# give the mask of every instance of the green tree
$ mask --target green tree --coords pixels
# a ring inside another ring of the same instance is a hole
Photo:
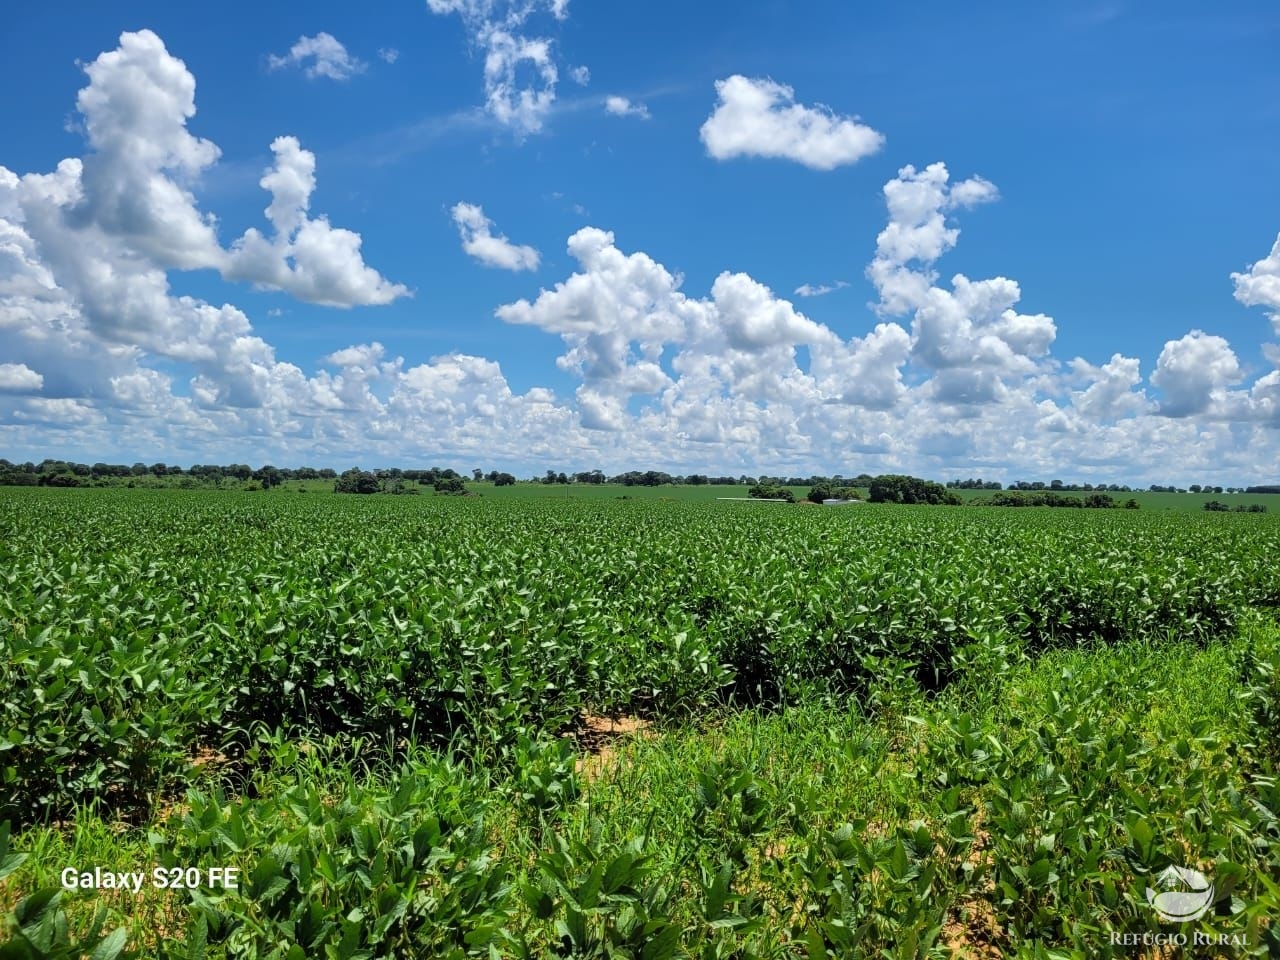
[[[435,491],[439,494],[448,494],[453,495],[466,493],[465,485],[461,477],[456,476],[450,477],[441,476],[435,481],[434,486]]]
[[[380,486],[378,479],[373,473],[354,467],[340,474],[335,483],[334,493],[371,494],[379,492]]]
[[[796,501],[793,492],[785,487],[774,485],[757,484],[749,489],[749,496],[753,498],[773,500],[783,500],[790,503]]]
[[[904,475],[882,475],[872,479],[870,486],[869,500],[874,503],[932,504],[958,505],[962,502],[961,498],[938,483]]]
[[[269,489],[277,486],[281,483],[283,478],[280,470],[272,465],[265,465],[253,473],[253,479],[257,480],[264,489]]]

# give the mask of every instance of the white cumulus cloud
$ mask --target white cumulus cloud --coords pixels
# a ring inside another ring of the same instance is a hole
[[[700,135],[709,155],[718,160],[747,156],[790,159],[816,170],[830,170],[842,165],[854,163],[878,151],[884,142],[884,136],[854,117],[836,115],[827,108],[796,103],[793,88],[769,79],[752,79],[739,74],[715,83],[718,101],[713,112],[701,128]]]
[[[1231,278],[1234,283],[1236,300],[1247,306],[1262,306],[1268,308],[1270,318],[1277,334],[1280,335],[1280,237],[1279,235],[1268,256],[1255,262],[1246,273],[1232,273]]]
[[[1216,402],[1222,402],[1227,387],[1240,381],[1243,375],[1238,359],[1224,338],[1194,330],[1178,340],[1167,342],[1160,354],[1150,382],[1162,392],[1159,412],[1170,417],[1184,417],[1207,412]]]
[[[957,244],[959,229],[946,223],[946,213],[997,199],[996,187],[978,176],[952,184],[946,165],[937,162],[920,171],[908,165],[883,188],[890,220],[877,238],[876,255],[866,272],[881,297],[875,308],[884,316],[912,316],[912,361],[936,374],[930,388],[937,401],[962,406],[994,403],[1006,398],[1008,384],[1034,374],[1039,368],[1037,359],[1046,356],[1057,333],[1053,319],[1043,314],[1022,314],[1013,309],[1022,297],[1018,282],[1002,277],[973,281],[959,273],[952,278],[950,290],[937,285],[933,263]]]
[[[270,242],[251,231],[228,250],[219,245],[213,216],[202,212],[185,184],[217,161],[219,148],[187,131],[194,112],[195,79],[153,32],[123,33],[118,46],[84,67],[89,81],[77,99],[91,151],[86,158],[66,158],[53,173],[18,176],[0,167],[0,352],[13,367],[8,376],[30,387],[32,376],[15,368],[40,372],[42,394],[62,406],[22,401],[12,415],[31,422],[57,409],[78,417],[81,405],[95,406],[94,417],[80,420],[108,427],[118,415],[151,418],[155,427],[208,432],[245,427],[276,430],[294,422],[294,409],[316,401],[325,384],[307,379],[296,366],[278,361],[273,347],[256,334],[247,315],[233,304],[216,305],[171,291],[170,271],[216,268],[226,280],[247,279],[315,302],[346,306],[384,302],[408,291],[381,278],[359,256],[360,237],[307,214],[315,179],[314,158],[291,137],[276,140],[277,163],[261,181],[273,198],[266,214],[277,236]],[[189,396],[173,393],[173,377],[149,366],[157,360],[190,368]],[[254,264],[246,263],[244,250],[256,236]]]
[[[43,376],[22,363],[0,363],[0,390],[20,392],[32,392],[40,390],[44,382]]]
[[[311,218],[308,214],[311,194],[315,187],[315,156],[291,136],[280,136],[270,145],[276,161],[260,180],[260,186],[272,195],[272,203],[264,210],[275,231],[271,240],[252,227],[234,243],[224,274],[230,279],[252,282],[259,287],[284,291],[308,302],[343,307],[359,304],[384,304],[409,294],[408,288],[385,280],[377,271],[365,264],[361,253],[362,237],[356,232],[331,226],[326,217]]]
[[[7,449],[50,450],[84,459],[372,464],[413,461],[505,468],[647,468],[718,473],[907,472],[939,478],[980,475],[1008,481],[1058,476],[1095,482],[1267,482],[1280,456],[1280,368],[1251,381],[1227,340],[1197,331],[1136,356],[1055,357],[1056,320],[1020,304],[1040,296],[989,264],[943,273],[938,266],[961,239],[956,216],[999,197],[995,186],[978,176],[955,181],[944,164],[903,168],[884,187],[886,220],[867,271],[876,298],[869,311],[828,303],[829,327],[775,291],[782,277],[745,274],[726,261],[705,289],[691,291],[658,251],[623,249],[612,232],[587,226],[567,238],[573,268],[537,293],[497,306],[497,317],[559,341],[554,374],[569,387],[513,389],[496,359],[453,352],[427,358],[398,356],[376,341],[325,343],[312,370],[283,360],[243,308],[183,294],[184,271],[205,270],[314,302],[359,308],[409,294],[365,264],[361,237],[316,212],[317,159],[294,137],[278,137],[262,179],[264,220],[228,245],[219,242],[216,219],[197,202],[199,179],[219,163],[219,147],[197,133],[194,77],[153,32],[132,33],[90,64],[79,102],[87,148],[44,172],[17,174],[0,166],[0,440]],[[536,263],[537,251],[508,241],[475,204],[451,208],[471,253],[509,266]],[[1275,310],[1276,251],[1232,278],[1240,302]],[[433,0],[433,6],[506,25],[516,7],[500,0]],[[303,317],[280,299],[266,313],[285,311],[268,331]],[[1263,355],[1279,368],[1280,347],[1264,343]],[[546,21],[565,8],[536,0]],[[794,296],[812,295],[834,284],[801,286]]]
[[[459,231],[464,252],[486,265],[514,271],[537,270],[541,256],[533,246],[513,244],[505,235],[493,233],[493,223],[478,205],[460,202],[452,208],[451,215]]]

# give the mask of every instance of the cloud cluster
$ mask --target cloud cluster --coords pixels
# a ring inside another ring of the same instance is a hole
[[[529,35],[526,29],[531,18],[538,14],[548,14],[558,22],[568,17],[568,0],[427,0],[428,9],[435,15],[459,15],[472,43],[483,53],[485,108],[489,114],[520,137],[539,132],[555,101],[559,72],[551,38]],[[581,67],[571,73],[576,82],[585,84],[589,74]]]
[[[1013,309],[1022,296],[1018,283],[1003,277],[975,281],[956,273],[949,290],[937,285],[933,263],[956,244],[960,230],[946,223],[946,213],[993,201],[999,194],[991,183],[976,177],[952,184],[945,164],[934,163],[921,172],[908,165],[884,189],[890,220],[877,239],[876,255],[866,272],[881,297],[876,307],[882,316],[911,317],[911,358],[918,365],[933,371],[932,396],[941,403],[960,406],[998,402],[1008,397],[1012,383],[1045,369],[1036,360],[1046,356],[1057,332],[1053,320],[1044,314],[1023,315]]]
[[[945,165],[905,166],[884,187],[886,219],[865,272],[877,295],[869,313],[820,324],[758,277],[726,269],[703,291],[686,291],[679,272],[594,225],[575,231],[566,246],[575,266],[567,278],[495,309],[500,321],[543,331],[563,346],[555,364],[575,382],[571,397],[539,385],[517,393],[493,358],[452,353],[413,363],[377,343],[335,344],[314,371],[281,360],[242,310],[172,290],[182,271],[203,270],[309,302],[341,307],[375,306],[409,294],[363,261],[361,237],[313,212],[317,159],[293,137],[278,137],[260,183],[267,198],[263,224],[224,244],[193,194],[199,177],[220,159],[217,146],[188,129],[195,112],[195,80],[153,33],[132,33],[85,68],[88,81],[78,100],[89,150],[45,173],[0,173],[0,447],[93,458],[344,464],[430,462],[503,467],[646,467],[723,472],[879,472],[1125,481],[1262,482],[1280,454],[1280,366],[1253,379],[1225,339],[1196,329],[1160,348],[1145,379],[1142,359],[1116,354],[1103,362],[1054,357],[1058,321],[1022,306],[1023,287],[1007,276],[941,278],[938,267],[960,241],[958,218],[999,199],[997,188],[979,176],[955,180]],[[477,205],[460,203],[450,210],[468,255],[512,271],[538,267],[538,251],[507,240]],[[1238,301],[1276,312],[1279,252],[1232,277]],[[432,0],[432,8],[480,18],[501,17],[499,0]],[[841,286],[839,282],[796,290],[811,297]],[[564,17],[566,6],[543,1],[544,14]],[[823,113],[830,136],[843,121]]]
[[[537,250],[531,246],[514,244],[503,234],[494,235],[492,222],[478,205],[459,202],[452,208],[451,215],[459,231],[464,252],[488,266],[515,271],[536,270],[541,260]]]
[[[285,55],[268,55],[268,66],[273,70],[301,66],[305,76],[311,79],[326,78],[338,81],[345,81],[367,69],[367,64],[351,55],[343,44],[327,32],[321,32],[313,36],[301,36]],[[396,50],[387,51],[380,50],[379,55],[392,64],[397,56]]]
[[[856,162],[878,151],[884,143],[883,135],[853,117],[842,117],[821,106],[807,106],[796,102],[793,88],[769,79],[734,75],[715,83],[718,101],[713,112],[701,128],[700,135],[709,156],[719,160],[750,156],[790,159],[813,169],[825,171]]]
[[[76,101],[91,150],[85,157],[64,159],[53,173],[19,176],[0,167],[0,258],[6,278],[0,288],[0,353],[17,360],[5,370],[9,389],[40,390],[45,396],[18,406],[14,419],[45,422],[59,409],[77,422],[89,422],[82,409],[106,410],[215,431],[237,420],[227,411],[307,403],[313,392],[297,367],[278,361],[271,346],[254,333],[248,317],[232,304],[217,305],[171,292],[168,272],[206,268],[310,301],[344,307],[381,303],[409,293],[362,262],[359,235],[306,214],[315,181],[315,158],[287,136],[273,143],[277,163],[261,182],[273,199],[266,212],[275,232],[271,241],[252,229],[226,249],[218,241],[213,217],[200,211],[188,186],[219,157],[218,147],[186,129],[194,113],[195,79],[152,31],[122,34],[120,45],[84,68],[89,81]],[[189,365],[193,372],[186,391],[175,395],[172,377],[149,365],[157,360]]]

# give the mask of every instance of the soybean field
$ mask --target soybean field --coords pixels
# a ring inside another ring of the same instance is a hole
[[[1280,521],[1270,515],[861,505],[854,508],[659,500],[348,496],[276,491],[0,490],[0,886],[0,957],[466,957],[1129,956],[1110,936],[1163,930],[1214,935],[1221,955],[1269,955],[1280,905],[1279,669]],[[237,867],[239,888],[106,893],[60,887],[59,870],[93,861],[117,869]],[[1144,892],[1171,863],[1216,877],[1211,911],[1171,928],[1152,910]]]

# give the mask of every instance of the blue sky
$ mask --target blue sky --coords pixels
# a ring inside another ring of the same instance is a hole
[[[924,475],[1169,482],[1273,482],[1280,455],[1280,184],[1273,172],[1280,139],[1280,14],[1271,3],[983,4],[726,3],[617,5],[581,0],[427,0],[380,6],[223,4],[214,15],[180,4],[138,3],[11,11],[0,48],[0,119],[0,456],[134,461],[481,466],[515,470],[664,468],[679,472],[915,472]]]

